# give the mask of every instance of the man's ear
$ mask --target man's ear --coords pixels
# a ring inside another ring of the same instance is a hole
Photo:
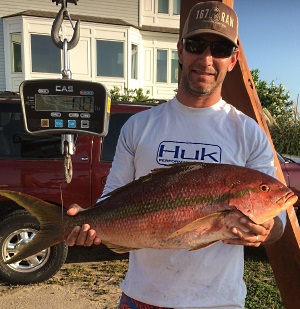
[[[226,71],[230,72],[232,71],[235,65],[236,64],[239,57],[239,51],[240,53],[239,49],[236,49],[231,57],[231,61],[228,67],[228,70]]]
[[[179,60],[178,63],[178,64],[181,70],[182,70],[182,64]]]
[[[183,58],[183,47],[182,40],[178,40],[177,44],[178,58],[179,63],[180,67],[181,68],[182,68]]]

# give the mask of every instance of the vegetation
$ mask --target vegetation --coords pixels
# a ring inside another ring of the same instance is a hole
[[[122,95],[121,93],[121,89],[115,86],[110,90],[111,98],[114,101],[122,101],[135,102],[139,102],[148,101],[149,99],[149,90],[146,91],[146,94],[143,93],[143,89],[142,88],[134,89],[129,89],[125,87],[124,89],[124,93]]]
[[[297,104],[290,99],[290,95],[282,84],[276,86],[274,80],[269,84],[259,78],[259,70],[256,69],[251,71],[255,86],[263,108],[265,114],[272,139],[275,147],[278,152],[283,154],[300,155],[300,122]]]
[[[263,108],[266,108],[275,119],[279,119],[282,118],[287,119],[292,117],[293,111],[293,107],[294,103],[290,99],[290,95],[282,84],[276,86],[274,80],[269,84],[265,81],[261,80],[259,77],[259,71],[260,70],[256,69],[251,71],[252,77],[254,81],[257,92],[261,102]]]
[[[137,102],[156,102],[158,101],[154,99],[150,99],[149,96],[150,91],[148,89],[144,95],[144,93],[142,88],[134,89],[129,89],[125,87],[124,89],[124,93],[122,95],[121,90],[121,89],[115,86],[110,90],[111,98],[114,101],[118,101]]]
[[[277,287],[272,269],[268,261],[264,248],[262,247],[257,248],[245,247],[245,269],[244,278],[247,288],[247,294],[245,308],[248,309],[262,309],[260,308],[278,309],[285,308],[279,291]]]
[[[158,99],[154,99],[149,97],[150,92],[148,89],[144,95],[143,88],[133,89],[124,88],[124,93],[121,93],[121,89],[115,86],[110,90],[111,98],[114,101],[120,101],[135,102],[156,103],[161,103],[166,101],[167,100]]]

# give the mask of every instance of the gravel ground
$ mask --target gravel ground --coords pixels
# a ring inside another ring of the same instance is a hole
[[[75,309],[89,308],[90,309],[111,309],[116,308],[121,294],[119,284],[123,278],[127,269],[128,259],[128,255],[117,255],[102,246],[88,248],[80,247],[70,248],[67,261],[56,275],[46,282],[32,285],[20,286],[10,286],[0,283],[0,307],[10,309]]]

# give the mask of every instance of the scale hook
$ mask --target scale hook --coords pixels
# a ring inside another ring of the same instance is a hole
[[[68,17],[69,19],[69,14],[67,10],[67,1],[69,0],[61,0],[61,4],[62,4],[61,8],[56,17],[53,23],[51,31],[51,37],[53,42],[58,48],[63,49],[63,40],[62,42],[59,35],[59,31],[63,21],[64,17]],[[78,43],[80,36],[80,29],[79,27],[80,21],[77,21],[75,26],[73,35],[71,40],[69,42],[68,40],[67,49],[69,50],[73,49]]]

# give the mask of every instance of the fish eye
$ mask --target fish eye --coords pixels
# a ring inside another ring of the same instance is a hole
[[[259,187],[260,191],[264,192],[268,192],[270,189],[270,187],[266,184],[261,184]]]

